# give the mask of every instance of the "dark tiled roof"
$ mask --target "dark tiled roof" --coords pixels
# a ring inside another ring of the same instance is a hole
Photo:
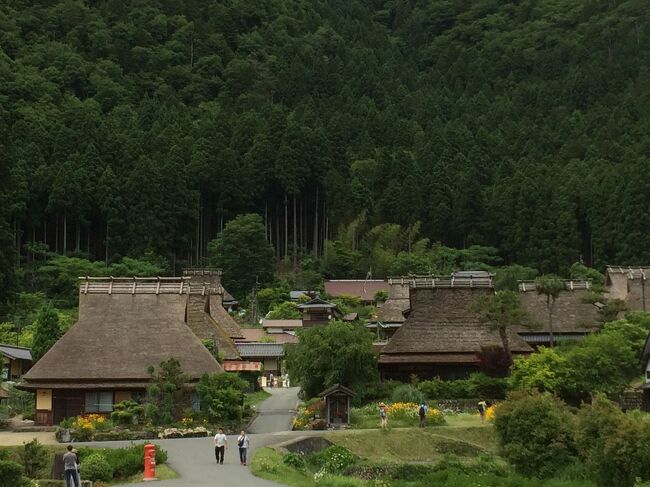
[[[31,351],[29,348],[21,347],[5,344],[0,344],[0,354],[1,354],[11,359],[18,360],[32,361]]]
[[[298,309],[326,308],[336,308],[336,305],[328,302],[320,298],[315,298],[305,303],[298,305]]]
[[[284,348],[282,344],[274,343],[238,343],[237,346],[242,357],[279,357],[284,355]]]

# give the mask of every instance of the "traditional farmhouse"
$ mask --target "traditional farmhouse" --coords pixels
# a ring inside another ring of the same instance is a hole
[[[241,342],[237,344],[241,357],[246,360],[260,362],[263,364],[263,375],[268,378],[272,373],[276,378],[281,374],[282,368],[282,359],[284,355],[284,348],[283,344],[277,343],[245,343]]]
[[[486,347],[502,346],[498,334],[480,322],[479,317],[470,310],[470,305],[479,297],[494,292],[491,277],[479,279],[465,278],[412,277],[410,287],[410,311],[402,327],[397,330],[392,338],[382,349],[379,358],[379,367],[382,378],[408,381],[413,374],[422,379],[437,377],[448,379],[462,378],[479,369],[481,351]],[[514,354],[530,353],[533,349],[513,332],[510,336],[510,347]]]
[[[642,361],[645,374],[645,380],[642,387],[643,389],[643,410],[650,412],[650,333],[647,338],[645,343],[645,347],[643,351],[643,359]]]
[[[0,381],[17,381],[28,371],[32,364],[32,357],[30,349],[6,344],[0,344],[0,358],[2,361],[2,376]]]
[[[552,309],[552,318],[553,336],[556,343],[565,340],[578,340],[598,329],[599,324],[598,307],[587,299],[591,286],[590,281],[580,280],[565,280],[565,288],[556,299]],[[517,331],[523,339],[533,347],[550,344],[550,331],[548,316],[547,297],[543,294],[539,294],[536,289],[535,281],[519,281],[518,285],[522,307],[529,313],[537,326],[530,328],[521,328]]]
[[[650,285],[646,282],[650,275],[650,267],[637,267],[607,266],[606,273],[606,282],[607,296],[609,300],[617,299],[623,301],[629,310],[650,311]]]
[[[242,330],[236,322],[228,313],[229,304],[226,302],[229,296],[221,284],[221,273],[220,269],[201,268],[199,269],[184,269],[184,276],[189,279],[192,284],[196,284],[200,286],[207,285],[209,293],[209,302],[206,309],[210,316],[226,333],[231,339],[235,340],[243,338]]]
[[[207,286],[191,286],[187,278],[86,278],[81,281],[80,289],[78,322],[24,375],[19,388],[36,392],[36,422],[42,425],[58,424],[62,419],[84,413],[110,413],[115,403],[141,397],[150,382],[149,367],[158,365],[169,358],[176,358],[192,383],[204,374],[224,371],[221,366],[186,323],[191,295],[209,296]]]
[[[347,296],[358,297],[363,304],[370,304],[375,302],[375,296],[378,291],[383,291],[388,292],[389,286],[387,280],[329,280],[324,282],[324,292],[331,298],[335,298]]]
[[[305,303],[297,306],[302,314],[302,326],[307,327],[326,324],[331,320],[336,319],[341,319],[342,316],[336,305],[328,302],[320,298],[315,298]]]
[[[410,284],[411,280],[407,277],[399,277],[395,278],[389,278],[389,293],[388,298],[378,310],[376,318],[365,326],[377,335],[380,340],[386,340],[391,338],[394,334],[396,330],[400,328],[406,319],[405,315],[408,311],[410,306],[409,294]]]

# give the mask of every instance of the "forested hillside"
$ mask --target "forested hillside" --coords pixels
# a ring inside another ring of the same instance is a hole
[[[322,255],[326,242],[348,232],[361,236],[380,223],[395,223],[406,229],[420,220],[420,234],[431,242],[464,249],[475,244],[496,247],[503,261],[530,265],[544,272],[561,271],[581,257],[588,265],[650,263],[650,8],[645,0],[258,0],[0,0],[0,276],[7,290],[13,267],[29,261],[43,244],[56,253],[79,251],[92,259],[112,261],[121,256],[161,255],[175,266],[195,264],[207,255],[208,243],[238,213],[259,212],[279,259],[306,252]]]

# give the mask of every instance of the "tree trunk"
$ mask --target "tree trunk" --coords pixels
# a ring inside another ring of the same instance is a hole
[[[297,233],[298,229],[297,224],[297,202],[295,192],[293,195],[293,240],[292,259],[292,263],[293,269],[295,272],[297,265],[297,255],[298,237]]]
[[[58,253],[59,251],[59,216],[57,212],[55,219],[55,252]]]
[[[316,258],[318,258],[319,242],[318,243],[319,231],[319,188],[317,185],[316,190],[315,211],[313,233],[313,253]]]
[[[94,256],[91,252],[90,246],[91,236],[91,227],[92,223],[87,227],[86,240],[86,245],[89,258],[89,259],[94,260]]]
[[[76,252],[80,252],[81,248],[80,244],[81,240],[81,226],[80,219],[79,216],[76,220],[75,225],[76,237],[75,246],[75,250]]]
[[[47,219],[45,216],[44,220],[43,231],[43,242],[47,249]]]
[[[284,205],[284,216],[285,214],[284,223],[284,253],[283,258],[286,258],[288,254],[288,206],[287,195],[285,192]]]
[[[268,211],[268,204],[265,200],[264,220],[265,232],[265,236],[268,243],[270,240],[269,232]]]
[[[280,224],[279,213],[277,207],[276,208],[276,241],[276,254],[278,262],[281,258],[281,251],[280,230]]]
[[[63,229],[63,254],[66,254],[67,250],[67,214],[68,213],[64,212]]]
[[[105,262],[108,267],[109,257],[109,225],[107,220],[106,226],[105,245]]]

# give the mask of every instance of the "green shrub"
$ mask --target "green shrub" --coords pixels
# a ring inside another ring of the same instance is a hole
[[[30,478],[37,478],[41,477],[48,463],[48,454],[47,449],[35,438],[31,441],[23,444],[23,450],[19,452],[19,457],[24,469],[24,474]]]
[[[418,404],[424,401],[424,394],[414,386],[409,384],[405,384],[395,388],[391,397],[392,402],[414,403]]]
[[[19,463],[6,460],[0,460],[0,487],[13,487],[20,486],[22,482],[23,471],[23,467]]]
[[[334,445],[315,453],[308,458],[308,462],[320,470],[331,473],[339,473],[356,463],[356,457],[346,448],[338,445]]]
[[[502,456],[507,460],[521,473],[528,476],[550,477],[554,472],[575,460],[576,454],[574,443],[574,419],[563,402],[549,394],[533,393],[518,393],[499,405],[496,410],[495,427]]]
[[[396,480],[412,481],[413,482],[421,480],[432,472],[432,467],[427,465],[419,464],[398,464],[391,473],[391,477]]]
[[[357,391],[358,394],[354,397],[353,402],[356,406],[371,402],[376,402],[381,400],[385,401],[389,401],[395,389],[403,384],[402,382],[391,380],[387,380],[380,382],[375,382],[367,384],[362,390]]]
[[[642,419],[632,416],[626,416],[619,426],[618,430],[606,439],[603,451],[603,461],[599,470],[599,484],[603,486],[633,487],[636,480],[643,481],[650,481],[650,420]]]
[[[114,405],[114,410],[111,414],[111,420],[117,424],[124,425],[139,424],[144,417],[145,411],[144,407],[136,402],[127,400]]]
[[[297,453],[289,453],[283,456],[283,463],[296,469],[304,472],[307,468],[307,463],[304,455]]]
[[[83,478],[93,481],[102,481],[107,482],[112,480],[113,476],[113,469],[105,457],[99,453],[93,453],[84,460],[81,465],[81,474]]]
[[[625,416],[619,408],[602,396],[597,396],[590,405],[583,405],[577,415],[575,441],[580,457],[585,464],[594,471],[599,471],[604,464],[604,445],[608,438],[616,434]]]
[[[504,399],[508,391],[508,382],[506,378],[498,377],[493,377],[480,373],[471,374],[466,381],[466,392],[468,393],[468,397],[472,397],[495,399]],[[469,393],[475,394],[473,396]]]

